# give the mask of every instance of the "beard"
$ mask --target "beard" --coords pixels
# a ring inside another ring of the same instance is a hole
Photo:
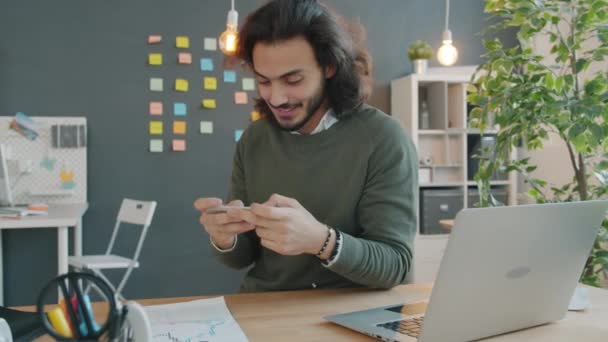
[[[299,107],[304,105],[301,103],[291,104],[293,103],[286,103],[276,107],[265,101],[266,106],[268,107],[268,111],[271,115],[268,116],[272,123],[273,123],[282,130],[290,132],[294,132],[299,130],[306,125],[321,106],[325,98],[325,79],[323,79],[322,84],[318,88],[309,101],[309,105],[306,111],[306,115],[300,121],[288,126],[282,125],[276,118],[271,108],[279,109],[283,109]]]

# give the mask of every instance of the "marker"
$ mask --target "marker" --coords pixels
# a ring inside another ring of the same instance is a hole
[[[73,336],[72,332],[61,308],[60,307],[56,307],[46,314],[49,319],[51,324],[57,333],[63,337],[72,338]]]

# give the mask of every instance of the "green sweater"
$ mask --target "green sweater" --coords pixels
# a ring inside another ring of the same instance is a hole
[[[283,256],[261,246],[257,235],[252,231],[239,235],[234,251],[222,253],[213,249],[220,261],[233,268],[240,269],[252,265],[240,287],[243,292],[302,289],[311,288],[369,287],[388,288],[403,283],[412,263],[417,210],[417,158],[414,146],[396,120],[375,108],[364,105],[326,130],[314,135],[295,135],[279,129],[264,119],[256,121],[246,129],[236,147],[229,199],[240,199],[247,205],[253,202],[262,203],[275,193],[296,199],[320,222],[335,228],[342,233],[342,250],[335,263],[326,268],[314,255]]]

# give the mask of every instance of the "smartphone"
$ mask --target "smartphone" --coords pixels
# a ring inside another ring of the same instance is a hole
[[[220,206],[208,209],[206,212],[207,213],[215,214],[216,213],[226,213],[228,209],[233,209],[250,210],[250,207],[246,206],[247,207],[235,206],[228,206],[222,205]]]

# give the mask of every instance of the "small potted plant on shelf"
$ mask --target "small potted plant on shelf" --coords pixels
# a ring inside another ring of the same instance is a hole
[[[413,65],[414,73],[419,74],[425,74],[428,64],[428,59],[432,58],[433,52],[430,45],[426,42],[421,40],[417,40],[411,44],[408,49],[408,56],[411,61]]]

